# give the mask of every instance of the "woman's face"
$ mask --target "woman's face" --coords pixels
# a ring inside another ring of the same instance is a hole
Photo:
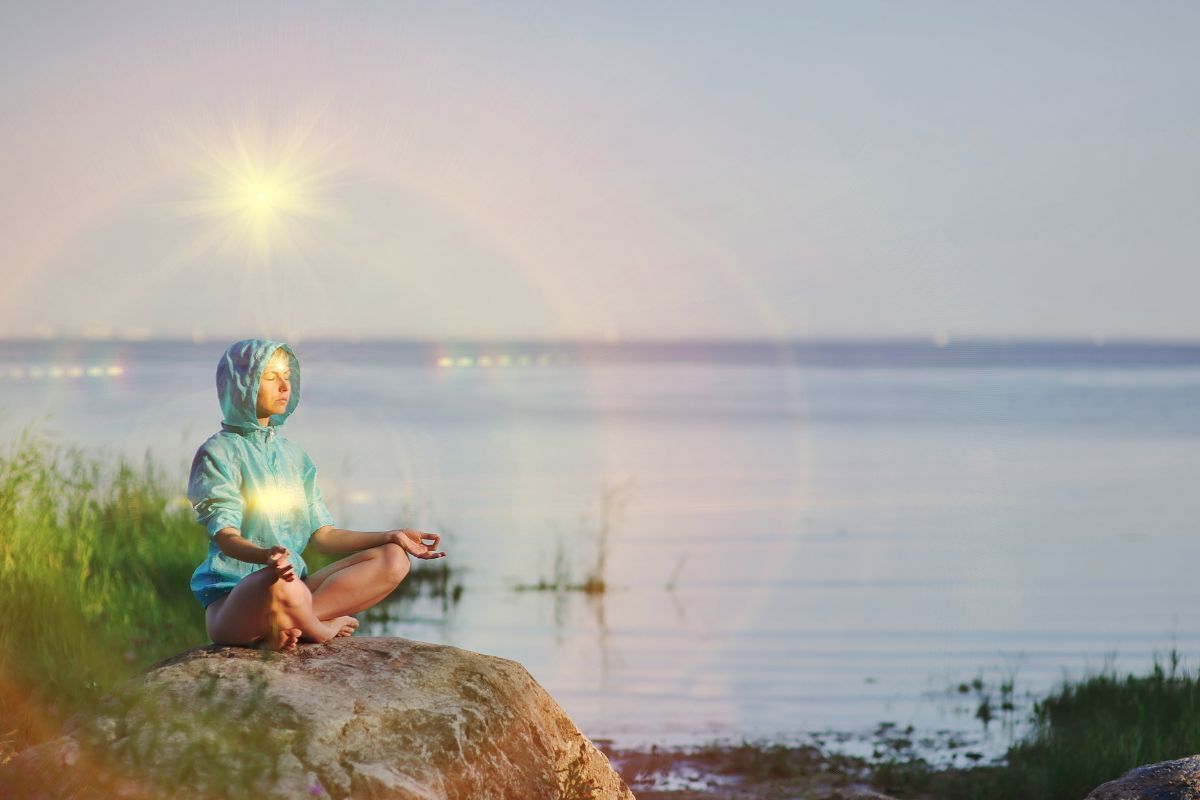
[[[290,398],[290,388],[291,373],[288,360],[284,358],[280,359],[272,358],[262,374],[257,402],[256,415],[261,420],[267,419],[270,415],[285,412]]]

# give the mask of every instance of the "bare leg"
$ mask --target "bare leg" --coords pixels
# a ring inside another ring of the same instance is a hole
[[[358,613],[371,607],[388,596],[408,574],[410,565],[407,553],[398,545],[390,543],[358,552],[328,566],[309,576],[305,581],[312,593],[312,610],[321,619]]]
[[[251,574],[238,583],[230,593],[211,604],[206,613],[207,631],[214,644],[247,645],[263,640],[276,649],[292,650],[299,639],[323,642],[343,633],[348,626],[351,633],[358,623],[351,617],[338,617],[324,622],[313,613],[311,592],[301,579],[289,581],[279,577],[281,570],[271,567],[266,567]]]

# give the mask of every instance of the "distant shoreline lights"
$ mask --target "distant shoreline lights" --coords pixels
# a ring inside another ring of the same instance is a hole
[[[23,380],[27,378],[32,380],[87,377],[92,378],[100,378],[117,377],[123,375],[125,371],[123,367],[118,365],[111,365],[105,366],[95,365],[86,367],[77,365],[32,365],[27,367],[17,366],[5,368],[0,366],[0,379]]]
[[[570,359],[564,352],[554,355],[546,353],[540,353],[535,355],[527,354],[522,354],[514,356],[508,354],[490,355],[479,355],[441,356],[436,359],[436,366],[443,368],[466,368],[477,367],[484,368],[517,366],[521,367],[530,366],[548,366],[554,363],[562,364],[569,363]]]

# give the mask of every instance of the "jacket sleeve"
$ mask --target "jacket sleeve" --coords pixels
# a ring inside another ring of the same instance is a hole
[[[211,540],[222,528],[231,527],[241,530],[244,504],[238,479],[234,475],[227,460],[219,457],[206,447],[201,447],[194,457],[189,478],[188,497],[197,515],[197,522],[205,527]]]
[[[323,526],[334,524],[334,520],[324,502],[323,497],[317,482],[317,467],[308,455],[304,452],[304,484],[306,497],[308,505],[310,535]]]

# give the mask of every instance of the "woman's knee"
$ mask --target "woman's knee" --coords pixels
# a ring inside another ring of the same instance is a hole
[[[387,543],[380,547],[384,573],[388,581],[398,585],[410,572],[410,564],[407,552],[399,545],[394,543]]]
[[[303,580],[297,578],[290,581],[282,579],[276,581],[271,584],[270,590],[273,596],[286,607],[294,607],[306,605],[311,606],[312,602],[312,593]]]

